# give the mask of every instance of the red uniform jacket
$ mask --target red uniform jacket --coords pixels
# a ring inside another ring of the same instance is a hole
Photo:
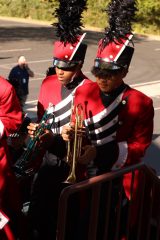
[[[72,83],[71,81],[67,87],[64,87],[61,83],[57,78],[57,75],[53,75],[49,76],[43,80],[41,87],[39,96],[38,101],[38,120],[40,121],[44,113],[44,112],[48,107],[49,103],[53,104],[54,105],[53,112],[55,117],[54,122],[54,123],[51,130],[56,134],[60,134],[63,126],[67,124],[69,124],[72,112],[71,109],[73,99],[73,95],[75,91],[75,89],[79,88],[81,85],[85,85],[89,82],[91,82],[92,81],[88,79],[82,74],[75,79],[73,79]],[[54,158],[57,162],[57,156],[52,153],[48,152],[46,152],[44,159],[48,162],[54,162]],[[59,143],[56,147],[57,152],[62,152],[62,147]],[[80,172],[84,172],[84,170],[82,170],[78,171]],[[83,165],[82,169],[85,167]],[[84,174],[82,173],[82,177],[85,173]]]
[[[125,84],[121,92],[116,96],[114,100],[105,107],[102,101],[100,89],[96,83],[90,83],[84,86],[86,87],[80,86],[76,91],[75,104],[82,104],[84,109],[85,117],[85,124],[89,131],[89,135],[91,139],[92,144],[97,147],[102,146],[107,146],[107,143],[112,143],[113,139],[117,143],[118,147],[115,151],[117,151],[115,160],[111,170],[115,170],[125,166],[127,166],[138,163],[140,162],[145,153],[146,149],[150,144],[152,139],[153,127],[153,121],[154,111],[152,101],[151,99],[142,93],[132,88]],[[129,175],[125,177],[124,182],[125,190],[129,199],[130,181],[130,177]],[[107,150],[105,153],[105,160],[110,161]],[[102,161],[99,158],[98,161]]]
[[[16,206],[18,203],[14,200],[13,202],[13,197],[16,193],[16,189],[14,189],[14,182],[15,180],[10,169],[10,162],[9,164],[10,159],[9,152],[6,140],[7,136],[11,133],[15,132],[19,127],[22,122],[22,113],[20,105],[16,95],[15,91],[10,83],[1,77],[0,78],[0,86],[1,84],[0,91],[0,209],[4,210],[5,214],[8,207],[8,204],[14,205],[13,203],[14,201]]]
[[[51,103],[56,106],[57,104],[61,103],[64,98],[66,102],[67,96],[62,98],[62,85],[58,79],[57,80],[57,75],[53,75],[46,77],[43,81],[41,86],[38,100],[38,118],[40,121],[42,117],[44,113],[44,112],[48,107],[49,103]],[[91,81],[89,80],[82,74],[81,77],[84,81],[79,83],[78,85],[74,85],[69,89],[71,89],[70,93],[67,94],[69,95],[73,92],[76,87],[84,83],[89,82]],[[65,102],[61,107],[60,104],[58,110],[61,110],[64,106],[65,108]],[[67,110],[68,112],[68,107],[67,109],[63,109],[66,111]],[[67,105],[69,102],[66,103],[66,104]],[[58,115],[62,114],[60,113],[61,114],[56,114]],[[55,110],[56,112],[56,109]],[[64,111],[63,112],[64,114]]]

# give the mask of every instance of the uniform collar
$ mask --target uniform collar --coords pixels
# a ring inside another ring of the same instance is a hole
[[[64,87],[68,89],[73,89],[79,85],[83,80],[84,79],[84,75],[82,74],[80,74],[80,75],[76,77]]]
[[[116,96],[117,98],[119,94],[123,92],[123,91],[126,87],[126,84],[123,82],[120,86],[113,91],[108,94],[103,93],[105,92],[100,91],[100,95],[102,102],[105,107],[108,107],[116,98]]]

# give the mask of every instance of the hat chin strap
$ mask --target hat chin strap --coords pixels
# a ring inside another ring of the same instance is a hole
[[[79,71],[76,71],[74,75],[72,77],[70,83],[77,77],[80,71],[80,69],[77,70]]]

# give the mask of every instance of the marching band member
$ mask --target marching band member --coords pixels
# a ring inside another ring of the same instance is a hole
[[[0,239],[6,239],[10,240],[14,239],[14,235],[17,235],[16,229],[17,231],[17,223],[18,219],[17,216],[20,216],[21,209],[21,205],[20,198],[18,198],[19,193],[15,178],[11,170],[11,158],[7,143],[7,138],[9,134],[13,133],[18,129],[22,122],[22,113],[21,108],[16,95],[15,91],[9,82],[0,76],[0,82],[1,86],[0,91]]]
[[[66,142],[62,139],[61,134],[62,127],[70,122],[70,118],[72,110],[71,108],[74,92],[79,86],[86,85],[91,81],[82,73],[82,67],[84,62],[87,46],[83,41],[86,34],[82,34],[81,25],[81,15],[84,9],[85,9],[86,1],[82,0],[71,1],[65,0],[67,1],[60,1],[59,8],[55,11],[59,21],[56,25],[58,37],[60,37],[60,41],[55,41],[53,55],[53,66],[54,64],[56,74],[48,76],[43,80],[40,90],[38,101],[38,119],[41,119],[49,103],[53,104],[53,113],[55,118],[51,131],[47,131],[40,137],[39,142],[40,147],[42,147],[46,149],[42,164],[39,170],[33,186],[33,188],[29,210],[29,216],[31,225],[31,235],[29,239],[54,239],[56,223],[57,207],[60,190],[66,185],[61,184],[61,182],[65,181],[69,173],[68,165],[62,160],[66,155]],[[28,131],[31,137],[34,137],[34,133],[38,124],[33,123],[28,126]],[[79,176],[84,179],[85,175],[85,171]]]
[[[95,174],[99,175],[111,171],[115,171],[124,167],[141,162],[146,150],[151,143],[153,130],[153,122],[154,112],[152,99],[140,92],[130,87],[124,80],[129,70],[130,63],[134,52],[134,48],[132,39],[133,35],[131,31],[131,21],[133,20],[135,9],[135,1],[123,0],[122,2],[113,0],[108,6],[109,22],[109,27],[105,29],[105,37],[99,41],[97,53],[92,70],[92,72],[96,79],[96,82],[89,83],[86,87],[81,86],[76,90],[75,97],[75,105],[81,103],[85,110],[85,118],[84,122],[85,126],[88,130],[91,142],[95,146],[97,151],[97,155],[94,161],[94,166],[97,170]],[[123,179],[126,198],[130,200],[130,191],[131,177],[129,173]],[[63,139],[67,141],[70,137],[70,133],[72,130],[69,126],[65,126],[62,131]],[[138,183],[136,179],[134,189],[136,189]],[[134,209],[136,209],[137,200],[135,203]],[[134,191],[134,195],[139,192]]]
[[[132,19],[131,17],[135,10],[135,1],[123,0],[121,4],[117,1],[112,1],[108,7],[110,27],[106,28],[105,37],[99,41],[97,53],[92,70],[92,74],[96,77],[96,82],[91,82],[87,85],[85,87],[81,86],[76,90],[75,97],[75,105],[82,104],[85,110],[85,119],[84,123],[89,132],[89,136],[93,145],[95,145],[97,149],[97,157],[95,161],[99,173],[101,173],[112,170],[120,169],[121,167],[140,162],[147,148],[151,142],[153,130],[153,122],[154,112],[152,99],[141,92],[132,88],[123,81],[129,71],[129,67],[134,51],[132,38],[131,27],[129,23]],[[70,127],[64,126],[62,135],[65,140],[69,140],[69,133]],[[126,14],[125,22],[124,19],[124,14]],[[107,157],[110,161],[105,160],[107,155]],[[126,11],[122,11],[124,7]],[[124,24],[122,25],[122,20]]]

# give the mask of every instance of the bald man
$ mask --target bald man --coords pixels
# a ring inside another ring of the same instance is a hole
[[[23,56],[19,56],[18,59],[18,64],[14,67],[11,70],[9,74],[8,78],[10,82],[14,87],[22,108],[23,109],[29,93],[29,77],[34,77],[34,75],[33,71],[29,68],[25,57]]]

